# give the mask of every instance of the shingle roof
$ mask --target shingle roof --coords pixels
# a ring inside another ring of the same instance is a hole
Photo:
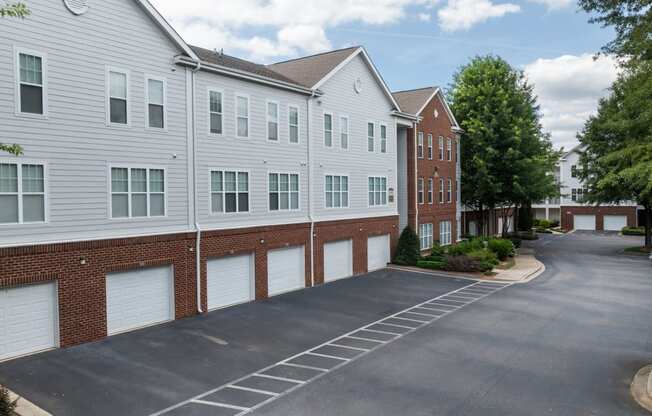
[[[274,71],[283,75],[308,88],[312,88],[329,73],[341,63],[349,57],[355,51],[361,47],[356,46],[295,59],[268,65],[267,67]]]
[[[428,87],[424,88],[412,90],[393,92],[392,94],[399,105],[401,111],[409,114],[418,115],[419,110],[423,107],[438,88],[436,87]]]
[[[238,58],[219,52],[195,46],[191,46],[192,50],[197,54],[202,61],[213,64],[241,71],[283,82],[300,86],[297,82],[269,68],[264,65],[258,64]]]

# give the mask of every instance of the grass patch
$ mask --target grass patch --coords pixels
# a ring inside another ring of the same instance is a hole
[[[645,247],[638,246],[634,247],[629,247],[624,250],[624,252],[630,254],[644,255],[648,255],[652,252],[651,251]]]

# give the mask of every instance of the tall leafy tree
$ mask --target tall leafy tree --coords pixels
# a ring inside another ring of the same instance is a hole
[[[617,203],[624,200],[632,200],[645,207],[646,225],[645,245],[648,249],[652,249],[652,105],[652,61],[627,69],[612,86],[610,95],[600,101],[597,114],[588,120],[578,137],[584,148],[580,159],[582,168],[579,174],[588,186],[588,201],[595,203]]]

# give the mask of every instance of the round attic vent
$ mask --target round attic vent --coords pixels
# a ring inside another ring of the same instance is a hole
[[[71,12],[76,15],[80,15],[85,13],[88,9],[87,0],[63,0],[65,5],[69,10]]]

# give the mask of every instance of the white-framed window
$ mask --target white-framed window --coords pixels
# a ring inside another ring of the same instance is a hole
[[[378,206],[387,205],[387,177],[369,177],[368,180],[369,206]]]
[[[448,182],[447,193],[447,201],[448,203],[452,203],[452,194],[453,188],[452,183],[452,179],[449,178],[447,182]]]
[[[155,217],[166,215],[165,180],[165,170],[159,168],[113,167],[111,169],[111,218],[120,218]]]
[[[375,125],[372,121],[367,123],[367,127],[368,135],[367,133],[368,139],[368,150],[369,152],[373,152],[375,148]]]
[[[429,204],[433,204],[434,192],[434,183],[433,178],[429,178],[428,181],[428,202]]]
[[[167,127],[166,112],[166,80],[161,78],[147,77],[145,85],[146,90],[145,95],[147,101],[146,116],[147,118],[146,123],[149,128],[164,129]]]
[[[424,179],[422,178],[418,178],[417,188],[418,194],[417,192],[418,198],[418,202],[419,204],[423,204],[424,202]]]
[[[578,188],[572,188],[571,193],[571,198],[573,202],[583,203],[585,199],[586,194],[588,193],[588,189]]]
[[[445,183],[443,178],[440,178],[439,183],[439,203],[442,204],[444,203]]]
[[[326,175],[325,180],[325,204],[326,208],[344,208],[349,206],[349,195],[348,176],[332,175]]]
[[[440,135],[438,139],[439,153],[439,160],[442,161],[444,160],[444,138],[441,136]]]
[[[571,168],[571,177],[573,178],[577,178],[577,167],[576,165],[572,165]]]
[[[380,141],[381,153],[386,153],[387,151],[387,127],[388,126],[380,124]]]
[[[299,137],[300,133],[299,124],[299,108],[296,106],[288,106],[288,118],[289,142],[295,144],[299,143]]]
[[[210,134],[223,135],[223,92],[219,90],[211,89],[208,91],[209,107],[209,130]]]
[[[0,224],[10,224],[41,223],[46,222],[46,201],[45,166],[41,164],[20,162],[6,162],[0,161]]]
[[[249,128],[250,108],[250,104],[249,97],[245,95],[236,95],[236,136],[242,138],[249,138]]]
[[[299,175],[292,173],[269,173],[268,182],[269,204],[269,211],[282,211],[299,210]]]
[[[440,234],[439,243],[443,246],[452,244],[452,225],[451,221],[440,221],[439,225],[440,229]]]
[[[340,119],[340,145],[342,149],[348,149],[349,145],[349,118],[346,116],[341,116]]]
[[[423,132],[418,132],[417,147],[417,158],[423,159],[424,155],[424,136]]]
[[[107,68],[107,107],[108,111],[107,118],[108,125],[129,125],[130,121],[129,112],[130,108],[129,97],[129,80],[130,76],[128,71],[112,68]]]
[[[433,146],[433,138],[432,134],[428,134],[428,159],[431,160],[433,159],[433,151],[434,153]]]
[[[333,135],[333,115],[329,113],[324,113],[323,118],[323,125],[324,145],[327,147],[332,147]]]
[[[419,229],[420,246],[421,250],[426,250],[432,248],[433,244],[433,223],[427,224],[420,224]]]
[[[447,161],[452,161],[452,140],[453,139],[449,138],[447,140]]]
[[[267,103],[267,139],[270,141],[279,141],[279,105],[277,102],[269,101]]]
[[[20,48],[15,48],[16,70],[16,110],[18,114],[28,115],[43,116],[47,115],[47,58],[45,54]]]
[[[215,214],[222,213],[236,213],[249,212],[249,172],[245,171],[229,170],[211,170],[210,174],[211,194],[211,213]]]

